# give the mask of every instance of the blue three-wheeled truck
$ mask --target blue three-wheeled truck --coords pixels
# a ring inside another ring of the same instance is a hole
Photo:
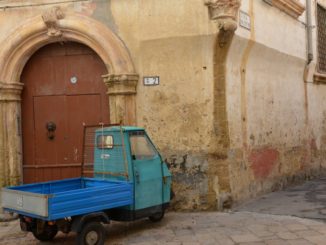
[[[165,163],[143,128],[117,126],[84,127],[83,156],[81,178],[76,178],[10,187],[2,189],[2,206],[6,211],[18,213],[22,230],[32,232],[36,239],[43,241],[53,240],[59,230],[65,233],[77,232],[76,240],[77,244],[103,244],[105,240],[105,230],[102,224],[108,224],[110,220],[123,221],[130,221],[147,217],[153,222],[161,220],[170,201],[171,193],[171,175]]]

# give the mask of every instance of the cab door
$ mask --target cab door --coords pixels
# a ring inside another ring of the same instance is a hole
[[[134,179],[135,193],[135,211],[143,210],[144,212],[155,213],[162,211],[163,196],[162,171],[162,164],[161,157],[144,131],[134,131],[129,133],[129,139],[132,158]],[[138,214],[141,216],[147,214]]]

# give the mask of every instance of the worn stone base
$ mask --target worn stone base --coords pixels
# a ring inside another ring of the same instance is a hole
[[[173,210],[224,210],[229,208],[244,201],[265,193],[281,190],[291,185],[298,184],[311,179],[326,175],[326,169],[323,164],[322,151],[310,153],[305,146],[287,148],[274,148],[270,147],[259,149],[254,149],[245,155],[241,149],[230,150],[227,159],[217,159],[208,154],[203,153],[199,154],[190,154],[190,153],[167,155],[166,160],[173,175],[173,189],[175,196],[171,205]],[[228,184],[232,187],[230,193],[222,187]],[[212,174],[212,164],[219,173],[215,175]],[[218,178],[223,175],[231,177],[229,178]]]
[[[285,148],[279,147],[267,147],[251,150],[245,153],[239,149],[231,150],[229,154],[230,170],[230,181],[232,188],[232,196],[235,202],[238,203],[265,193],[284,189],[286,187],[295,184],[301,183],[307,180],[326,175],[326,169],[324,165],[324,159],[320,156],[324,155],[321,151],[317,152],[312,148],[303,145],[303,146]]]

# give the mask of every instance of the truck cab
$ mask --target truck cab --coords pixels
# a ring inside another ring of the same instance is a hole
[[[134,200],[133,204],[122,208],[111,210],[110,217],[116,220],[132,220],[144,217],[149,217],[153,220],[162,218],[165,210],[169,205],[171,193],[171,175],[159,152],[143,128],[135,127],[121,127],[117,126],[98,129],[95,134],[94,165],[94,178],[101,179],[112,180],[129,181],[133,183],[133,196]]]

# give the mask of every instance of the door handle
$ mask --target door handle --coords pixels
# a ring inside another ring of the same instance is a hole
[[[140,176],[138,171],[135,172],[136,182],[139,183],[140,181]]]

